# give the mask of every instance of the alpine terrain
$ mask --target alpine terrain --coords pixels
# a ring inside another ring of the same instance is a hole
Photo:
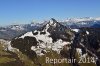
[[[10,26],[10,28],[0,28],[2,31],[0,29],[0,39],[1,37],[0,44],[0,66],[90,66],[100,66],[100,30],[99,26],[100,24],[100,20],[95,19],[91,18],[78,19],[73,21],[72,19],[68,19],[67,21],[58,21],[53,18],[51,18],[48,22],[40,24],[33,25],[29,25],[25,26],[26,25],[21,26],[17,25],[15,28],[13,25],[12,30]],[[7,37],[8,39],[5,38]],[[16,29],[17,27],[17,31]],[[12,35],[9,35],[10,34]]]

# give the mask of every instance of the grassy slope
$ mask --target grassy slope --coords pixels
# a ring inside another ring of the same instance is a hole
[[[3,50],[6,48],[2,46],[4,45],[2,44],[0,44],[0,66],[38,66],[37,63],[39,63],[43,66],[66,66],[64,65],[69,66],[69,64],[53,64],[45,63],[45,59],[46,57],[55,58],[61,58],[61,56],[54,51],[50,50],[51,51],[47,53],[43,56],[37,56],[39,57],[35,60],[34,61],[34,62],[31,60],[25,55],[20,52],[19,52],[15,50],[15,53]]]
[[[52,58],[56,59],[54,58],[62,58],[61,55],[54,51],[50,50],[51,51],[47,53],[43,56],[38,56],[38,58],[33,60],[35,61],[34,62],[31,60],[25,55],[20,52],[19,53],[16,49],[15,52],[15,53],[9,51],[5,51],[5,46],[4,48],[3,44],[0,43],[0,66],[39,66],[38,63],[42,65],[43,66],[71,66],[71,64],[66,63],[62,63],[56,64],[46,63],[46,57]],[[95,64],[91,63],[85,63],[83,64],[78,64],[81,66],[90,66],[88,65],[93,66],[97,66]],[[76,59],[79,60],[79,56],[76,52]]]

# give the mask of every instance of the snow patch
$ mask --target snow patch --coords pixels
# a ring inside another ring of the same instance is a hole
[[[36,46],[32,46],[31,49],[32,50],[36,52],[36,54],[40,56],[40,55],[44,55],[44,54],[40,52],[44,51],[46,52],[50,51],[46,49],[51,49],[55,51],[57,51],[58,55],[59,54],[61,50],[62,50],[64,45],[71,44],[70,42],[64,42],[64,41],[60,39],[61,40],[56,41],[58,42],[52,43],[39,43],[37,47]]]
[[[48,36],[51,34],[48,32],[47,31],[45,35],[39,33],[41,32],[39,30],[37,35],[33,35],[37,40],[41,40],[45,43],[52,43],[52,38]]]
[[[71,44],[70,42],[66,42],[60,39],[61,40],[59,40],[52,45],[52,50],[57,51],[59,54],[60,52],[63,48],[64,45]]]
[[[79,56],[80,54],[80,57],[85,58],[87,55],[87,53],[82,55],[82,49],[78,48],[76,48],[76,50]]]
[[[82,54],[82,50],[79,48],[76,49],[76,50],[81,57]]]
[[[11,26],[13,27],[10,29],[15,30],[23,30],[25,29],[21,26],[17,26],[19,25],[15,26]]]
[[[90,34],[88,33],[90,32],[86,31],[87,34]]]
[[[50,25],[54,24],[53,23],[53,20],[50,20]]]
[[[36,38],[39,43],[38,42],[38,46],[33,46],[32,45],[31,50],[35,51],[37,55],[42,55],[44,54],[40,52],[43,51],[45,49],[45,51],[49,51],[47,50],[46,49],[51,49],[55,51],[57,51],[57,53],[61,53],[60,52],[63,48],[64,45],[71,44],[70,42],[66,42],[60,39],[56,42],[53,43],[52,40],[53,40],[50,36],[49,38],[50,33],[48,31],[47,33],[48,26],[47,24],[46,28],[45,32],[46,30],[46,34],[40,34],[40,31],[35,31],[33,32],[38,32],[38,34],[37,35],[33,35],[32,32],[29,32],[20,37],[20,38],[24,38],[26,36],[32,36]],[[44,42],[39,42],[39,40],[42,40]]]
[[[79,29],[72,29],[72,31],[79,32]]]
[[[38,45],[37,47],[33,46],[32,45],[31,50],[35,51],[37,55],[41,56],[45,54],[41,53],[43,50],[44,49],[41,49]]]
[[[53,26],[56,27],[56,23],[55,22]]]
[[[26,36],[33,36],[33,33],[31,32],[27,32],[27,33],[23,35],[20,37],[18,38],[24,38]]]

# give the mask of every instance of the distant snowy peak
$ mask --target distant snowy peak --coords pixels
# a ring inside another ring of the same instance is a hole
[[[14,25],[10,27],[12,28],[10,29],[15,30],[24,30],[24,27],[19,25]]]
[[[61,23],[67,27],[71,28],[75,28],[73,29],[78,28],[87,27],[91,27],[96,28],[92,26],[95,26],[95,24],[100,25],[100,17],[96,18],[88,17],[84,17],[86,18],[69,18],[62,22]],[[99,26],[99,28],[100,28],[100,27]]]
[[[100,20],[100,17],[96,18],[94,19],[96,20]]]
[[[33,29],[35,29],[41,26],[43,24],[37,23],[33,23],[35,24],[32,23],[30,24],[19,24],[9,25],[4,27],[0,27],[0,31],[3,31],[4,29],[7,30],[20,31],[29,31]]]
[[[91,17],[86,17],[82,18],[68,18],[64,21],[69,22],[76,22],[89,21],[98,21],[99,20],[100,22],[100,17],[95,18]]]

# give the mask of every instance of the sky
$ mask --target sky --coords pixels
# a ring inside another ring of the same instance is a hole
[[[50,18],[54,18],[60,20],[64,20],[68,18],[72,18],[87,17],[100,17],[100,0],[0,0],[0,26],[12,24],[18,24],[16,23],[21,24],[30,23],[33,21],[31,20],[38,22],[42,22],[44,20],[49,20]]]

